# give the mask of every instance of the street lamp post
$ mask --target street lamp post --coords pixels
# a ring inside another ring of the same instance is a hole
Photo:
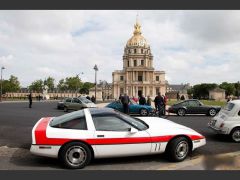
[[[95,100],[96,102],[96,98],[97,84],[97,74],[98,68],[96,64],[95,65],[93,69],[95,70]]]
[[[0,103],[2,100],[2,85],[3,83],[2,80],[3,82],[2,77],[2,73],[5,68],[5,67],[2,66],[1,69],[1,86],[0,99]]]

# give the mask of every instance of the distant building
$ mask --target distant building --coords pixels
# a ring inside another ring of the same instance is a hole
[[[178,94],[179,96],[180,99],[183,95],[184,97],[184,99],[188,99],[188,92],[187,94],[188,89],[192,88],[191,87],[189,83],[185,84],[171,84],[173,85],[168,84],[166,90],[166,96],[170,99],[177,99]]]
[[[107,81],[103,81],[103,83],[98,84],[96,90],[96,100],[100,101],[105,100],[103,101],[107,100],[106,101],[113,98],[112,95],[112,84],[110,83],[105,82]],[[89,91],[89,95],[90,97],[95,96],[95,87],[91,88]]]
[[[214,89],[209,91],[209,99],[211,99],[219,101],[225,100],[225,90],[218,87]]]
[[[138,20],[134,26],[133,36],[128,40],[124,49],[123,60],[123,70],[117,70],[112,73],[113,83],[113,97],[118,100],[119,95],[126,93],[130,96],[134,96],[137,97],[141,94],[145,96],[149,95],[153,97],[159,92],[162,94],[165,94],[166,88],[165,71],[156,71],[153,66],[153,56],[151,52],[150,46],[147,41],[142,35],[140,22],[139,24]]]

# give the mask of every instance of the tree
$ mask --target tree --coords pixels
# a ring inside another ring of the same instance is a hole
[[[234,83],[235,89],[236,89],[235,94],[235,96],[239,97],[240,95],[240,82],[239,81],[236,83]]]
[[[67,89],[67,87],[65,83],[65,81],[66,80],[63,79],[59,80],[59,82],[57,86],[57,88],[61,91],[63,91]]]
[[[197,99],[208,99],[209,97],[209,90],[211,90],[217,87],[217,84],[213,83],[213,84],[202,83],[204,84],[198,84],[193,86],[193,97]]]
[[[72,90],[77,91],[82,87],[83,83],[82,83],[80,78],[78,77],[80,76],[76,76],[74,77],[67,77],[65,80],[66,87],[68,90]]]
[[[48,78],[44,80],[44,85],[47,85],[49,89],[49,90],[53,90],[54,88],[54,83],[55,79],[49,76]]]
[[[235,94],[236,90],[236,89],[233,83],[230,83],[224,82],[220,84],[219,87],[225,90],[225,92],[226,96],[233,95]]]
[[[3,83],[3,94],[5,94],[7,92],[16,92],[20,90],[20,82],[19,82],[17,77],[12,75],[11,75],[9,79],[10,80],[4,80]]]
[[[95,86],[94,83],[89,82],[85,82],[82,86],[81,90],[80,88],[80,93],[87,94],[89,94],[89,89],[90,89]]]
[[[39,79],[40,80],[37,80],[33,82],[32,83],[29,87],[29,88],[31,91],[35,91],[39,93],[42,92],[42,88],[44,84],[43,80]]]

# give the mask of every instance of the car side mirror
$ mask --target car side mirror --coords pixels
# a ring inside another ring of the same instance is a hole
[[[132,127],[131,127],[129,131],[131,134],[137,133],[138,131],[138,130]]]

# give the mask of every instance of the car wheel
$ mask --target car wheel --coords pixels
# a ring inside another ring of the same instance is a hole
[[[177,113],[179,116],[185,116],[186,111],[184,110],[186,109],[182,109],[182,108],[178,110]]]
[[[240,143],[240,128],[238,127],[239,128],[235,128],[231,131],[230,136],[233,141],[236,142]]]
[[[143,116],[147,116],[148,114],[148,110],[146,109],[141,109],[140,111],[140,115]]]
[[[190,148],[188,140],[184,137],[179,137],[174,139],[173,139],[167,147],[167,149],[166,149],[169,160],[176,162],[180,162],[182,161],[188,156]]]
[[[64,110],[64,112],[68,112],[68,109],[65,105]]]
[[[210,109],[208,113],[209,115],[213,117],[214,116],[215,116],[217,112],[216,111],[215,109]]]
[[[83,168],[87,165],[88,165],[91,160],[91,152],[89,148],[86,144],[79,142],[72,142],[74,143],[70,143],[64,146],[60,152],[59,158],[64,164],[67,168],[75,169],[79,169]]]

